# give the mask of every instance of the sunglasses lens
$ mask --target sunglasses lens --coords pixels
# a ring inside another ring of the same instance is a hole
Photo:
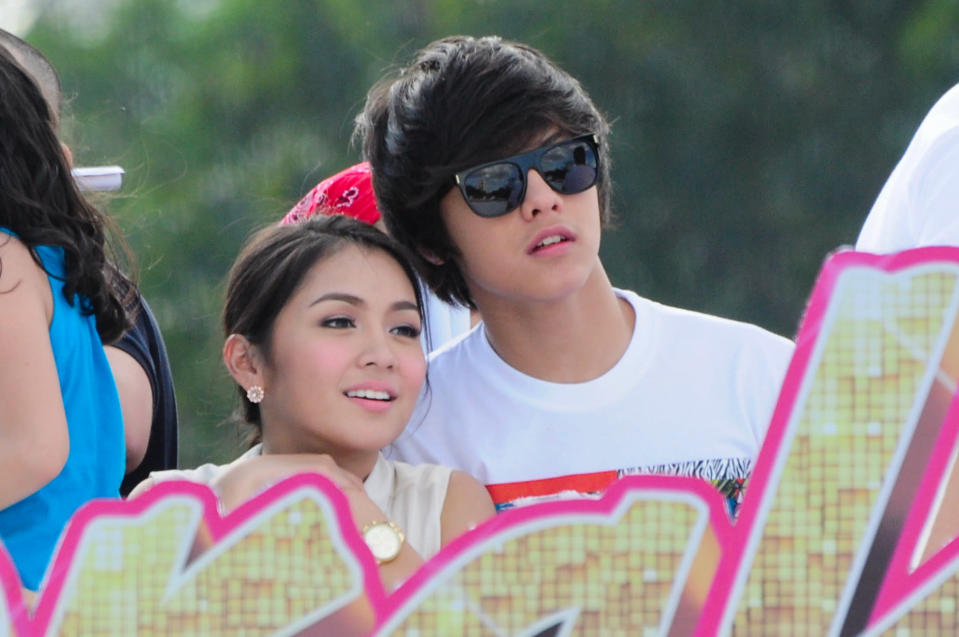
[[[485,217],[493,217],[505,214],[519,205],[523,189],[523,179],[518,167],[510,163],[500,163],[482,167],[468,173],[464,178],[463,185],[465,197],[472,209],[479,215]]]
[[[559,145],[551,149],[544,154],[540,162],[541,172],[546,182],[555,190],[563,194],[575,194],[586,190],[595,184],[597,177],[597,155],[593,146],[584,140],[576,140],[569,143]]]
[[[562,194],[574,194],[582,192],[595,185],[598,175],[598,152],[591,136],[583,136],[548,147],[521,154],[496,163],[487,164],[457,175],[457,182],[466,201],[475,213],[483,217],[495,217],[508,213],[519,206],[524,196],[526,187],[526,171],[534,167],[552,189]]]

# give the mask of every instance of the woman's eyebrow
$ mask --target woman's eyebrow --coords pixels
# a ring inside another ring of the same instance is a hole
[[[350,294],[338,292],[330,292],[320,296],[310,303],[311,307],[317,304],[327,301],[338,301],[347,303],[352,305],[359,306],[366,305],[366,301],[361,298]]]
[[[419,312],[419,307],[413,302],[405,300],[401,301],[394,302],[390,307],[390,309],[395,311],[400,310],[411,310],[415,312]]]
[[[340,292],[330,292],[320,296],[310,303],[310,307],[326,301],[335,301],[344,302],[356,306],[363,306],[367,305],[366,301],[362,298],[354,295]],[[415,312],[419,312],[419,308],[416,303],[408,300],[401,300],[395,302],[390,305],[390,310],[395,311],[399,311],[410,310]]]

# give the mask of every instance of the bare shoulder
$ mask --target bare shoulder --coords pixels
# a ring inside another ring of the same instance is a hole
[[[475,499],[480,502],[489,502],[492,509],[492,502],[486,488],[470,474],[457,470],[452,470],[448,489],[447,498],[454,497]]]
[[[487,489],[470,475],[461,471],[454,470],[451,474],[441,520],[441,544],[445,546],[449,542],[461,534],[471,529],[495,514],[495,509]]]
[[[52,295],[45,270],[35,261],[30,248],[18,238],[4,233],[0,233],[0,294],[0,302],[6,300],[12,304],[19,305],[25,297],[40,300],[48,314],[52,314]]]
[[[36,262],[28,246],[21,241],[18,237],[4,233],[0,233],[0,271],[0,278],[12,283],[12,279],[16,274],[32,273],[36,270],[42,270]]]

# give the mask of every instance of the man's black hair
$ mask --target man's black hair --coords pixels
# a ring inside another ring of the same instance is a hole
[[[440,214],[440,201],[454,185],[453,174],[477,164],[511,155],[527,148],[546,132],[557,131],[571,137],[594,132],[599,139],[600,171],[597,183],[602,222],[608,222],[610,192],[608,139],[609,125],[578,81],[533,47],[492,36],[484,37],[454,36],[435,41],[420,51],[409,66],[385,77],[370,90],[363,112],[357,118],[354,136],[362,141],[363,150],[372,167],[373,184],[379,206],[389,232],[417,255],[416,267],[441,300],[476,308],[455,258],[461,253],[450,239]]]

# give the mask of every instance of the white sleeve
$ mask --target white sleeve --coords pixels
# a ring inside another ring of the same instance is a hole
[[[959,246],[959,181],[959,128],[955,128],[939,137],[922,159],[913,184],[912,197],[916,211],[916,246],[942,245]]]
[[[856,250],[879,253],[888,253],[916,247],[935,245],[959,245],[959,219],[956,214],[959,200],[959,93],[958,85],[939,101],[923,122],[900,161],[883,187],[865,222],[856,244]]]

